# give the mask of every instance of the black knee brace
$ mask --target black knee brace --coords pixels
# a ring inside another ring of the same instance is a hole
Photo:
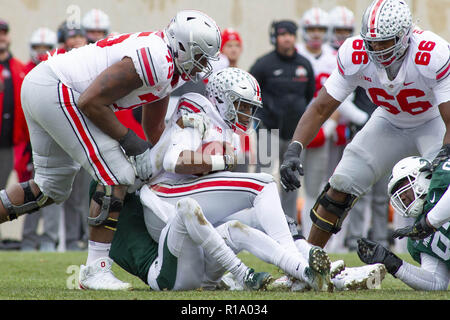
[[[11,221],[15,219],[24,214],[31,213],[37,211],[46,204],[50,197],[44,195],[41,191],[36,197],[33,193],[29,181],[20,183],[20,185],[24,192],[24,201],[22,205],[16,205],[12,204],[5,190],[0,190],[0,200],[8,213],[8,220]]]
[[[326,192],[330,189],[330,185],[328,182],[327,184],[322,192],[319,196],[316,202],[310,212],[310,216],[314,225],[323,230],[327,232],[335,234],[341,230],[342,223],[349,211],[353,206],[357,199],[357,197],[353,195],[349,194],[346,199],[343,203],[335,201],[328,196]],[[319,204],[323,206],[324,209],[338,217],[338,219],[335,224],[331,222],[318,215],[317,210]]]
[[[98,216],[94,217],[88,217],[88,224],[95,227],[103,225],[106,228],[111,230],[116,231],[117,223],[118,220],[113,218],[109,217],[109,212],[120,212],[123,206],[123,201],[120,199],[112,195],[112,191],[113,187],[109,186],[104,186],[106,192],[98,191],[95,192],[92,198],[94,201],[100,205],[100,212]]]

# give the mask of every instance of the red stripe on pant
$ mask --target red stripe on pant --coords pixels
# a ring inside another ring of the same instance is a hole
[[[70,99],[69,88],[63,84],[62,85],[63,101],[67,111],[76,127],[76,132],[83,142],[87,149],[91,164],[93,164],[104,181],[106,183],[109,185],[115,185],[113,178],[109,176],[97,155],[95,149],[79,118]]]
[[[151,186],[152,190],[156,192],[167,194],[172,194],[183,193],[191,191],[195,191],[208,188],[215,187],[239,187],[248,189],[252,189],[259,192],[265,187],[265,186],[254,183],[246,181],[219,180],[221,181],[214,181],[200,182],[193,185],[187,186],[165,187],[161,185],[155,185]]]

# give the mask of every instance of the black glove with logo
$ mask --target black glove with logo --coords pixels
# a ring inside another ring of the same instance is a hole
[[[299,175],[303,176],[303,168],[300,159],[300,155],[302,151],[303,147],[301,143],[294,141],[289,145],[287,150],[283,156],[283,162],[280,168],[281,184],[285,191],[293,191],[300,187],[301,185],[299,178],[296,176],[295,172],[297,171]]]
[[[384,264],[388,272],[393,275],[397,272],[401,265],[402,265],[403,261],[393,253],[384,247],[380,244],[365,238],[361,238],[357,240],[357,244],[358,242],[357,253],[362,262],[369,264],[381,263]]]
[[[447,161],[450,157],[450,144],[444,144],[437,155],[431,163],[431,166],[426,166],[420,169],[420,171],[424,171],[428,170],[432,172],[442,163]]]
[[[426,220],[426,215],[423,215],[421,219],[412,225],[403,228],[397,229],[393,232],[392,237],[401,239],[405,237],[409,237],[413,240],[417,240],[424,239],[436,231],[433,227],[429,226]]]

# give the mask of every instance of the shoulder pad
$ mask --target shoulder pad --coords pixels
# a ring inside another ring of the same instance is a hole
[[[347,76],[352,75],[356,73],[363,68],[368,65],[369,61],[368,55],[365,50],[364,43],[363,39],[359,36],[355,36],[347,39],[341,46],[338,51],[337,57],[337,63],[338,69],[341,75]]]
[[[137,53],[139,60],[140,67],[144,76],[145,85],[150,87],[164,84],[171,81],[175,68],[173,59],[171,53],[170,53],[166,44],[163,39],[155,35],[149,35],[148,45],[137,49]]]
[[[450,47],[448,42],[431,31],[424,31],[415,29],[411,38],[410,48],[411,50],[411,56],[420,74],[429,79],[440,81],[447,77],[450,72]]]
[[[192,93],[187,93],[181,96],[176,106],[177,110],[178,116],[189,113],[201,113],[208,114],[210,109],[212,108],[212,104],[207,98],[202,95],[197,93],[191,92]]]

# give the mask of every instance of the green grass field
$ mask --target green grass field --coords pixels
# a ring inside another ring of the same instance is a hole
[[[2,251],[0,255],[0,300],[425,300],[450,300],[450,292],[420,292],[412,290],[400,281],[388,274],[383,281],[380,290],[367,290],[325,293],[317,293],[312,291],[300,293],[291,292],[269,291],[261,292],[203,291],[199,290],[182,292],[153,292],[139,279],[125,272],[115,264],[113,269],[117,277],[133,284],[134,290],[126,292],[96,291],[86,291],[70,289],[75,285],[75,272],[80,264],[85,263],[87,252],[47,253],[34,252]],[[276,267],[264,263],[248,253],[240,253],[240,257],[246,264],[258,271],[268,271],[275,277],[281,275]],[[349,267],[363,265],[355,253],[331,255],[332,260],[343,259]],[[402,259],[412,262],[410,255],[401,255]]]

